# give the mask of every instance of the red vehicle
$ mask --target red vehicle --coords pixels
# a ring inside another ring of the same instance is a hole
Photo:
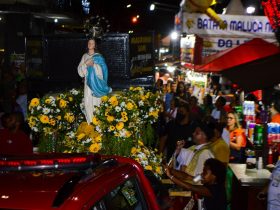
[[[142,167],[135,161],[128,158],[112,156],[102,156],[95,154],[49,154],[45,155],[39,154],[37,155],[20,157],[8,156],[0,156],[0,209],[39,209],[46,210],[50,209],[65,210],[143,210],[157,210],[159,209],[154,192],[149,181],[144,175]]]

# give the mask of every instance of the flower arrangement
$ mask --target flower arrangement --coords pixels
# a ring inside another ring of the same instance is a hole
[[[139,111],[140,123],[141,128],[140,132],[141,132],[140,136],[141,136],[145,144],[146,145],[151,146],[154,144],[155,136],[154,130],[152,126],[158,119],[158,115],[160,110],[160,106],[158,105],[160,98],[160,97],[159,93],[153,93],[147,90],[146,90],[142,87],[130,87],[129,90],[125,91],[124,94],[127,98],[132,98],[130,99],[134,100],[137,105]]]
[[[90,129],[82,123],[77,131],[74,139],[68,139],[68,151],[75,152],[79,151],[83,148],[74,146],[78,141],[85,150],[84,151],[96,152],[100,152],[104,154],[112,154],[124,156],[129,156],[131,148],[137,143],[136,139],[139,132],[140,127],[138,125],[140,124],[139,111],[135,103],[132,99],[126,97],[120,94],[109,97],[105,96],[101,98],[101,104],[95,108],[95,115],[92,120],[92,124],[90,125]]]
[[[161,161],[161,157],[153,150],[146,147],[145,136],[147,133],[146,125],[151,125],[157,121],[159,109],[157,103],[159,96],[148,91],[140,87],[131,87],[129,90],[120,92],[109,96],[105,96],[101,98],[101,104],[95,108],[95,114],[90,125],[85,120],[83,110],[83,96],[82,91],[74,89],[68,92],[60,94],[56,96],[46,96],[42,98],[33,98],[29,105],[29,114],[28,121],[32,130],[36,132],[40,132],[49,137],[60,136],[62,141],[62,146],[60,150],[55,151],[71,152],[88,152],[131,157],[135,159],[147,170],[151,170],[158,177],[162,174]],[[46,150],[39,150],[45,152],[50,152]]]
[[[162,156],[157,154],[157,150],[153,150],[148,148],[145,146],[144,146],[143,142],[139,140],[137,146],[131,148],[131,157],[134,159],[144,167],[144,169],[152,171],[159,179],[163,173],[162,166],[161,167],[162,160]]]
[[[67,133],[69,135],[73,134],[73,130],[76,130],[77,125],[84,121],[84,117],[81,113],[81,104],[83,96],[81,91],[73,89],[66,93],[59,94],[55,97],[50,95],[42,97],[41,99],[37,98],[33,98],[30,102],[29,106],[29,110],[28,123],[32,131],[37,132],[41,132],[45,137],[52,138],[63,137]]]
[[[160,94],[149,92],[151,91],[146,90],[142,87],[130,87],[129,90],[124,93],[127,98],[131,98],[136,103],[140,113],[140,118],[143,124],[145,123],[150,124],[152,124],[156,122],[158,118],[159,109],[158,102],[160,98]]]

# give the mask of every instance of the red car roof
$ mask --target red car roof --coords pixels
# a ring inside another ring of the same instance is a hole
[[[100,156],[75,154],[66,155],[40,155],[25,157],[0,157],[0,209],[63,209],[67,210],[76,209],[87,209],[109,192],[130,177],[135,177],[139,180],[143,180],[144,192],[151,198],[155,197],[151,188],[146,179],[142,177],[141,172],[139,175],[139,165],[132,160],[120,157],[113,159],[108,157],[100,159]],[[43,170],[44,167],[41,164],[41,160],[49,161],[54,160],[54,164],[45,166],[48,170]],[[74,163],[76,158],[87,157],[86,163]],[[154,198],[151,204],[148,201],[149,209],[158,209]],[[102,159],[109,159],[103,163]],[[26,167],[25,163],[30,165]],[[34,165],[35,162],[39,165]]]

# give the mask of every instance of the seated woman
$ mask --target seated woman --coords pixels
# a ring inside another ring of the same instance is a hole
[[[245,153],[246,141],[246,137],[244,132],[239,123],[238,117],[236,113],[232,112],[229,112],[227,115],[227,130],[229,131],[230,137],[230,162],[233,163],[243,163],[245,160]]]
[[[213,158],[210,158],[205,161],[202,176],[202,181],[203,185],[195,185],[185,182],[180,179],[174,174],[172,174],[169,168],[165,169],[167,176],[176,184],[181,187],[191,191],[203,197],[204,199],[204,204],[203,209],[210,210],[226,210],[227,206],[226,201],[225,180],[226,176],[226,167],[223,163],[218,160]]]

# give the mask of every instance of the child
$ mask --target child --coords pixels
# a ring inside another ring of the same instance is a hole
[[[170,173],[170,169],[168,168],[165,169],[167,175],[173,182],[179,186],[191,191],[203,197],[204,199],[204,210],[226,210],[226,194],[225,187],[226,169],[225,165],[219,160],[212,158],[210,158],[205,161],[202,176],[202,181],[203,185],[195,185],[184,182],[179,179],[175,176]]]

